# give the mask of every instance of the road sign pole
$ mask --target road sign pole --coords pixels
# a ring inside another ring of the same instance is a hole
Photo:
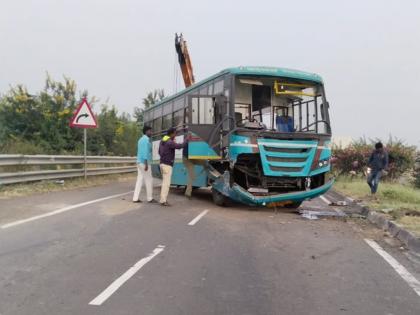
[[[86,182],[87,180],[87,132],[86,128],[97,128],[97,122],[95,117],[86,99],[83,99],[79,105],[72,118],[70,122],[70,127],[75,128],[84,128],[84,163],[83,161],[84,166],[83,171],[84,169],[84,178]]]
[[[87,179],[87,130],[86,128],[82,129],[84,130],[84,176],[85,182]]]

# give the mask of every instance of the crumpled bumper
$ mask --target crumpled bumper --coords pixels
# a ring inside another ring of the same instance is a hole
[[[333,178],[323,185],[319,187],[309,190],[279,194],[267,196],[255,196],[248,192],[238,185],[234,184],[230,189],[229,193],[229,197],[234,200],[240,202],[250,205],[268,206],[275,203],[300,202],[306,200],[312,199],[327,192],[332,186],[334,182]]]

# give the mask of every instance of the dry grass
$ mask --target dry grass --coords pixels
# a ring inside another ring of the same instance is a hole
[[[356,199],[361,199],[373,208],[379,211],[384,210],[387,212],[395,212],[395,216],[399,212],[412,212],[420,214],[420,190],[407,185],[404,185],[396,183],[388,183],[382,182],[380,183],[377,195],[377,200],[371,199],[369,187],[363,179],[351,179],[340,177],[334,186],[335,189]]]
[[[404,226],[409,230],[420,235],[420,190],[411,186],[397,183],[390,183],[382,182],[380,183],[377,195],[377,200],[370,197],[370,190],[367,184],[364,180],[359,178],[351,179],[344,177],[339,177],[334,187],[336,190],[354,198],[361,200],[372,209],[389,214],[396,222]]]
[[[412,232],[418,237],[420,237],[420,217],[412,216],[405,216],[396,220],[397,223],[402,226],[408,230]]]
[[[127,174],[117,174],[97,176],[88,177],[87,182],[82,178],[65,179],[63,184],[56,183],[56,180],[42,181],[29,183],[15,184],[0,186],[0,198],[5,198],[31,195],[39,193],[61,191],[79,188],[98,186],[104,184],[117,181],[124,181],[134,179],[137,173],[129,173]]]

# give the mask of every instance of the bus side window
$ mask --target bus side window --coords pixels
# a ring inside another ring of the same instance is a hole
[[[156,134],[161,132],[162,130],[162,117],[160,117],[156,119],[153,122],[153,132]]]
[[[165,131],[171,127],[173,127],[172,124],[172,114],[166,114],[168,115],[163,116],[162,127],[162,131]]]
[[[175,112],[174,111],[173,120],[173,125],[174,127],[179,126],[183,124],[183,121],[184,109],[182,109]]]
[[[213,93],[216,94],[218,94],[223,93],[224,87],[224,80],[222,79],[220,80],[215,82],[214,85],[214,89]]]

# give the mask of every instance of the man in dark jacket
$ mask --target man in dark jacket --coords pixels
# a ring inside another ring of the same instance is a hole
[[[369,168],[371,169],[367,179],[367,182],[371,189],[371,192],[374,196],[376,193],[378,188],[379,182],[384,170],[387,170],[389,161],[388,153],[384,150],[382,142],[375,143],[375,149],[372,153],[369,159],[368,164]]]
[[[175,142],[176,132],[176,128],[169,128],[166,135],[162,138],[159,147],[160,162],[160,166],[162,177],[162,182],[160,200],[160,204],[163,206],[169,206],[167,201],[167,197],[169,192],[170,185],[175,156],[175,150],[184,148],[185,142],[181,144]]]

